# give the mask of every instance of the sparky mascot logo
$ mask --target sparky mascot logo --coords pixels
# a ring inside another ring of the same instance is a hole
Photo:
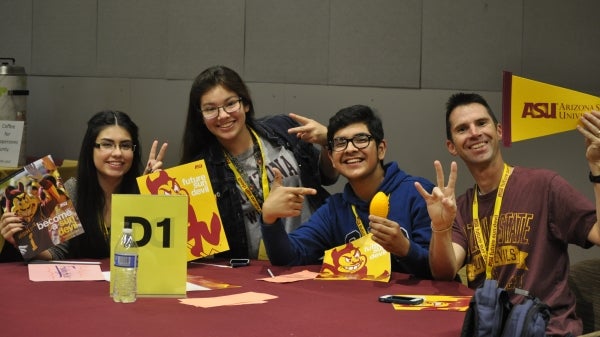
[[[199,219],[193,207],[190,203],[189,193],[186,189],[182,188],[175,178],[170,177],[165,170],[159,171],[159,175],[155,180],[151,180],[149,175],[146,180],[146,185],[148,189],[152,194],[167,195],[184,195],[188,197],[188,244],[191,254],[196,257],[202,257],[210,254],[205,254],[203,246],[203,239],[209,244],[215,246],[219,244],[221,229],[221,223],[218,215],[213,212],[209,227],[207,223]],[[193,240],[193,245],[189,242]]]
[[[57,229],[58,227],[57,223],[59,219],[54,218],[56,207],[68,199],[64,192],[56,188],[57,180],[52,176],[46,176],[38,182],[34,180],[26,187],[20,182],[15,186],[9,185],[5,190],[5,194],[7,209],[23,219],[23,223],[28,224],[24,230],[16,234],[17,242],[26,237],[28,245],[19,245],[19,249],[22,254],[27,254],[37,251],[38,246],[49,247],[60,242]]]
[[[363,278],[367,276],[367,256],[361,252],[359,248],[354,246],[351,242],[343,246],[334,249],[331,253],[332,261],[333,265],[324,264],[323,267],[324,272],[333,274],[333,275],[346,278],[359,279]]]

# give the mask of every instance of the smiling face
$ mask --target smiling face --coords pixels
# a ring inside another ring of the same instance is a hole
[[[369,145],[361,149],[356,148],[354,144],[349,141],[345,150],[341,151],[330,151],[329,155],[334,166],[338,171],[342,175],[350,181],[364,179],[373,175],[376,170],[381,169],[380,161],[384,159],[386,149],[386,145],[383,139],[378,145],[374,139],[370,139]],[[337,138],[343,138],[350,139],[359,134],[371,135],[365,123],[353,123],[337,131],[333,136],[334,140]]]
[[[238,110],[229,113],[224,111],[222,107],[232,103],[239,99],[239,95],[232,91],[226,89],[222,86],[218,85],[205,93],[200,99],[200,109],[204,110],[219,107],[217,116],[213,118],[209,119],[204,118],[204,122],[209,131],[218,139],[221,144],[235,143],[246,130],[246,115],[249,108],[242,100]]]
[[[132,149],[126,149],[116,146],[114,149],[94,148],[93,160],[96,168],[99,180],[105,179],[114,180],[122,180],[123,176],[128,172],[132,165],[134,152]],[[100,131],[96,139],[96,144],[103,144],[110,143],[119,145],[122,144],[129,144],[133,143],[130,133],[125,128],[114,125],[106,127]]]
[[[500,125],[495,125],[491,117],[484,106],[478,103],[472,103],[470,104],[457,106],[451,113],[449,117],[450,129],[452,140],[448,140],[446,144],[449,152],[453,155],[461,157],[467,165],[488,165],[495,160],[501,159],[500,152],[500,141],[502,137],[502,130]]]

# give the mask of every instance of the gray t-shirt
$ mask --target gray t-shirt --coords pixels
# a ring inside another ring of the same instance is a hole
[[[302,186],[300,175],[300,170],[292,152],[283,147],[274,147],[267,141],[261,139],[262,148],[266,155],[266,163],[269,186],[273,179],[272,167],[277,167],[281,172],[283,176],[283,185],[286,186],[298,187]],[[261,214],[256,210],[246,195],[238,184],[238,188],[242,199],[242,207],[248,240],[249,254],[250,258],[258,258],[260,244],[262,237],[260,226],[261,225],[260,218]],[[236,157],[237,162],[241,165],[245,173],[249,176],[251,181],[258,189],[262,191],[261,177],[254,154],[254,149],[252,149]],[[291,217],[280,219],[283,221],[286,231],[289,232],[300,226],[303,222],[307,221],[312,213],[308,202],[306,199],[303,205],[301,217]]]

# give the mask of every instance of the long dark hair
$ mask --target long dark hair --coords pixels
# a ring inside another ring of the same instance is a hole
[[[234,92],[242,99],[242,103],[250,109],[246,114],[246,124],[252,126],[254,119],[254,110],[252,100],[247,87],[238,73],[231,69],[221,65],[217,65],[209,68],[203,71],[197,76],[192,85],[189,96],[188,110],[182,143],[182,154],[180,162],[182,164],[190,162],[196,158],[203,148],[210,147],[214,145],[217,141],[216,137],[209,131],[204,122],[200,107],[200,98],[207,92],[219,85],[228,90]]]
[[[140,193],[135,179],[141,174],[143,167],[141,159],[141,147],[139,141],[138,127],[125,112],[107,110],[96,113],[88,122],[86,130],[81,147],[78,163],[76,201],[75,201],[77,213],[86,233],[71,240],[70,254],[74,257],[97,258],[104,258],[109,256],[110,251],[109,242],[106,242],[102,228],[103,224],[103,212],[106,202],[103,191],[100,187],[93,156],[96,139],[99,133],[108,126],[120,126],[128,131],[135,147],[131,169],[123,176],[122,182],[115,193],[128,194]]]

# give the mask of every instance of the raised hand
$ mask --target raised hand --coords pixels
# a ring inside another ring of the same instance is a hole
[[[448,180],[448,185],[445,185],[444,173],[441,163],[436,160],[434,166],[436,170],[437,186],[432,190],[431,194],[426,191],[419,182],[415,182],[415,186],[420,194],[426,201],[428,212],[432,222],[432,230],[437,231],[444,231],[452,226],[457,210],[455,194],[455,188],[457,177],[457,164],[453,161],[451,164],[451,169]]]
[[[163,143],[157,155],[156,152],[158,144],[158,140],[154,140],[151,148],[147,164],[143,173],[144,174],[148,174],[160,169],[164,163],[162,161],[166,152],[169,143]]]
[[[273,168],[274,179],[271,185],[270,192],[262,206],[262,214],[263,222],[268,225],[274,223],[278,218],[299,216],[301,213],[305,195],[313,195],[317,193],[316,189],[301,187],[289,187],[283,186],[283,175],[277,168]]]
[[[299,114],[290,113],[289,116],[300,124],[302,125],[300,126],[288,129],[288,133],[292,134],[296,134],[298,138],[304,141],[323,146],[327,146],[327,128],[323,125],[314,120],[298,115]]]
[[[591,112],[584,113],[580,119],[580,124],[577,125],[577,130],[585,137],[586,151],[586,157],[590,164],[593,165],[600,166],[600,111],[591,111]]]

